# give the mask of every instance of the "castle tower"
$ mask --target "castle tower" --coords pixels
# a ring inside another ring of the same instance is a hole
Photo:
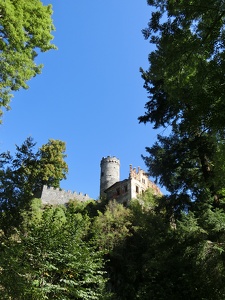
[[[100,197],[104,196],[105,195],[104,191],[111,186],[117,182],[120,181],[120,160],[115,157],[111,157],[109,156],[105,158],[103,157],[100,164],[101,169],[100,180]]]

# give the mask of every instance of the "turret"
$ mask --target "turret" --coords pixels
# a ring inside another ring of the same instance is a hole
[[[112,157],[109,156],[105,158],[103,157],[100,164],[101,169],[100,180],[100,197],[105,196],[105,195],[104,191],[108,188],[110,187],[117,182],[120,181],[120,160],[113,156],[114,157]]]

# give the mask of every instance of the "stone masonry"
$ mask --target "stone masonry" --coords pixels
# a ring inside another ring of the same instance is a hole
[[[41,199],[43,204],[56,205],[65,204],[69,202],[69,200],[75,200],[75,199],[82,202],[87,201],[92,199],[86,194],[78,193],[70,191],[62,190],[58,188],[48,187],[44,185],[42,191],[41,195]]]
[[[115,199],[119,202],[127,205],[131,199],[135,199],[140,194],[141,194],[148,189],[151,189],[155,195],[161,196],[162,193],[157,185],[148,178],[148,174],[139,167],[137,170],[130,165],[130,169],[129,176],[127,179],[120,181],[119,175],[120,173],[120,161],[116,157],[109,157],[102,158],[101,163],[100,190],[100,196],[109,200],[111,199]],[[111,184],[113,185],[109,185],[109,179]]]
[[[115,199],[119,202],[127,205],[131,199],[137,198],[138,195],[143,193],[146,190],[150,188],[155,195],[161,196],[162,194],[160,190],[156,184],[149,180],[148,175],[143,170],[138,167],[138,169],[134,168],[130,165],[129,177],[127,179],[120,181],[120,163],[119,159],[114,156],[108,156],[102,158],[100,166],[101,166],[100,183],[100,197],[109,199],[107,200]],[[41,199],[43,204],[56,205],[63,205],[67,203],[71,200],[77,200],[82,202],[87,201],[92,199],[86,194],[78,193],[70,191],[62,190],[58,188],[43,186],[41,194]]]

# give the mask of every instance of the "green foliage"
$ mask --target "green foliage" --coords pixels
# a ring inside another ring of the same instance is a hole
[[[45,6],[38,0],[31,0],[28,5],[26,1],[22,0],[16,1],[11,0],[11,1],[2,2],[0,5],[1,18],[0,19],[1,28],[0,32],[1,36],[0,48],[1,64],[1,81],[0,92],[1,106],[9,109],[10,92],[23,88],[28,88],[26,82],[33,77],[41,72],[42,65],[39,66],[33,61],[37,55],[37,49],[43,51],[47,51],[56,47],[49,43],[52,39],[51,31],[54,29],[51,18],[52,11],[50,6]]]
[[[150,38],[151,43],[156,44],[156,50],[150,54],[149,59],[151,66],[147,72],[141,71],[145,80],[145,86],[150,94],[150,101],[146,105],[146,109],[150,108],[142,121],[153,121],[156,127],[163,125],[172,124],[172,121],[186,121],[191,120],[190,126],[194,128],[203,126],[217,130],[224,128],[224,121],[222,117],[222,112],[224,108],[222,99],[224,91],[221,87],[223,83],[223,69],[225,44],[224,43],[224,4],[218,0],[214,1],[210,0],[206,4],[204,0],[194,1],[189,2],[181,1],[164,0],[162,1],[148,1],[149,5],[155,7],[150,20],[149,25],[143,32],[146,39]]]
[[[33,0],[29,1],[23,0],[10,0],[6,1],[1,1],[0,6],[0,66],[1,72],[0,79],[0,114],[2,114],[2,109],[4,108],[9,109],[9,103],[12,96],[11,93],[22,88],[28,89],[27,81],[41,72],[42,65],[38,65],[35,61],[39,51],[43,52],[57,48],[50,42],[53,38],[51,33],[54,28],[51,17],[52,13],[51,5],[46,6],[39,0]]]
[[[151,147],[147,147],[147,156],[143,156],[145,162],[148,167],[150,175],[156,178],[160,184],[166,187],[170,194],[161,198],[153,214],[149,217],[147,226],[141,225],[140,233],[145,227],[151,239],[146,238],[148,245],[142,247],[145,259],[141,265],[142,269],[142,281],[132,299],[225,299],[224,278],[224,223],[225,219],[224,208],[224,163],[225,159],[224,144],[225,133],[224,112],[224,89],[225,25],[225,6],[223,1],[215,0],[178,1],[170,0],[149,0],[148,4],[153,7],[150,21],[147,28],[143,30],[143,35],[156,47],[149,55],[150,66],[147,71],[141,70],[145,88],[148,94],[148,101],[145,106],[146,110],[145,114],[139,118],[139,122],[151,122],[155,128],[169,129],[168,136],[158,135],[158,141]],[[153,227],[154,219],[161,220],[161,226]],[[163,219],[166,223],[163,227]]]
[[[41,147],[37,152],[34,152],[35,144],[30,136],[24,142],[21,146],[16,146],[15,158],[9,152],[0,154],[1,173],[0,182],[0,206],[1,216],[0,214],[1,229],[8,230],[19,223],[21,210],[28,208],[30,200],[34,197],[39,195],[42,187],[44,184],[50,186],[59,187],[59,184],[62,179],[66,178],[66,174],[68,170],[67,164],[64,160],[65,156],[65,143],[58,140],[49,140],[49,142]]]
[[[127,234],[125,238],[115,245],[109,256],[108,268],[108,272],[110,275],[110,287],[114,293],[113,299],[122,300],[135,299],[139,299],[138,296],[144,285],[152,285],[152,282],[150,281],[148,276],[150,271],[147,266],[149,258],[154,259],[155,255],[162,244],[165,238],[169,226],[162,216],[165,214],[161,213],[157,214],[157,198],[149,191],[143,195],[137,200],[133,200],[129,208],[131,225],[129,227],[129,234]],[[155,273],[155,269],[150,270]],[[155,299],[150,297],[147,299]]]
[[[91,201],[86,203],[71,201],[68,206],[42,207],[41,199],[32,199],[29,208],[22,212],[22,224],[6,235],[2,231],[0,235],[0,299],[95,299],[128,300],[169,299],[173,300],[186,299],[196,299],[219,300],[225,298],[224,280],[225,276],[225,215],[223,209],[215,209],[209,204],[205,203],[203,209],[180,214],[179,221],[169,218],[166,207],[167,197],[158,198],[149,190],[136,200],[133,200],[127,209],[115,201],[110,201],[103,212],[95,214],[98,204]]]
[[[68,167],[65,161],[64,160],[66,156],[64,153],[65,153],[66,148],[65,143],[59,140],[56,140],[50,139],[48,143],[42,146],[39,150],[38,154],[40,158],[39,160],[38,167],[39,175],[37,176],[41,179],[39,179],[42,183],[56,188],[59,187],[60,182],[62,179],[66,179],[66,175],[68,171]]]
[[[225,7],[221,1],[207,1],[207,5],[204,0],[192,1],[183,1],[164,0],[147,2],[154,7],[148,27],[143,31],[145,38],[155,45],[155,50],[150,53],[149,58],[150,67],[147,71],[141,70],[143,78],[145,82],[144,86],[149,94],[149,100],[146,104],[146,113],[139,118],[140,122],[151,122],[155,128],[164,127],[170,127],[170,133],[168,137],[159,136],[156,144],[147,148],[149,156],[143,157],[149,169],[150,174],[158,179],[160,183],[166,187],[173,197],[177,196],[183,198],[184,195],[189,198],[189,202],[213,199],[215,206],[219,206],[222,192],[224,188],[223,178],[224,174],[224,109],[224,89],[222,88],[224,80],[224,63],[225,47],[224,38],[225,34],[224,27],[225,17],[224,13]]]
[[[149,211],[153,212],[159,203],[159,202],[162,197],[154,195],[154,189],[153,191],[150,187],[149,189],[145,190],[145,192],[137,196],[137,199],[132,199],[129,205],[129,206],[133,211],[135,208],[135,207],[142,210],[142,212],[146,211],[149,212]]]
[[[225,225],[224,213],[222,210],[214,209],[208,205],[203,211],[195,213],[191,212],[182,214],[179,221],[172,223],[168,222],[166,211],[161,208],[161,199],[156,199],[150,194],[144,196],[146,202],[150,203],[149,210],[142,202],[134,201],[130,207],[131,221],[131,225],[129,235],[119,243],[115,245],[110,254],[108,263],[107,264],[110,277],[110,287],[114,294],[112,299],[123,300],[128,300],[169,299],[173,300],[184,299],[224,299],[225,295],[224,282],[225,269],[224,260],[224,223]]]
[[[129,234],[129,229],[131,225],[130,219],[131,215],[130,214],[130,210],[125,208],[123,205],[118,203],[114,200],[112,200],[107,205],[104,213],[99,211],[97,217],[95,217],[92,229],[94,237],[95,242],[103,250],[107,253],[111,252],[115,246],[122,242]]]
[[[103,267],[102,253],[88,242],[87,237],[90,224],[90,220],[88,216],[84,216],[79,213],[71,213],[70,209],[63,207],[47,207],[43,209],[37,199],[32,202],[31,210],[23,214],[24,220],[21,227],[18,229],[9,237],[1,236],[0,254],[0,280],[1,284],[0,291],[1,299],[90,299],[104,299],[104,287],[105,283]]]
[[[151,147],[147,147],[146,149],[150,157],[144,157],[145,162],[149,167],[153,176],[159,179],[159,183],[167,188],[169,192],[174,195],[186,195],[186,204],[191,205],[191,201],[198,200],[205,197],[209,190],[212,196],[218,195],[219,191],[223,185],[223,181],[215,180],[215,176],[222,176],[222,171],[219,175],[215,166],[216,160],[220,150],[216,138],[211,137],[207,134],[203,134],[199,136],[192,135],[188,136],[187,135],[183,136],[178,133],[174,133],[166,137],[158,136],[158,141]]]

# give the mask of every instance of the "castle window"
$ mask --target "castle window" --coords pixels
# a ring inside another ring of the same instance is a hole
[[[136,186],[136,193],[139,193],[139,188],[140,187]]]
[[[145,180],[146,179],[142,178],[142,183],[145,184]]]

